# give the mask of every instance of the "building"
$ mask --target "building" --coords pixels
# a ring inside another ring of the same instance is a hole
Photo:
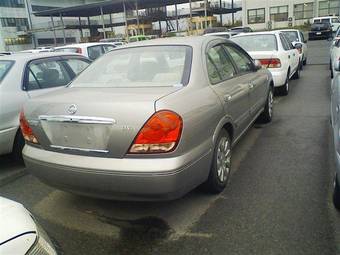
[[[300,26],[310,22],[313,17],[334,15],[339,16],[340,6],[340,0],[242,0],[242,20],[244,26],[248,26],[255,30],[274,29],[295,26]]]

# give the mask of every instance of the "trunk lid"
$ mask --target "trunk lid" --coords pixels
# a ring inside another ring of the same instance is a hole
[[[40,143],[44,149],[66,153],[107,157],[122,158],[127,152],[138,132],[155,111],[155,102],[161,98],[180,89],[179,87],[152,87],[148,88],[66,88],[44,96],[35,98],[28,103],[25,108],[26,117],[32,125],[33,132],[36,134]]]

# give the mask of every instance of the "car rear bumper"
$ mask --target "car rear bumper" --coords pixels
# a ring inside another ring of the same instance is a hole
[[[319,31],[321,32],[310,32],[309,35],[309,39],[317,39],[321,38],[321,39],[325,38],[329,38],[332,37],[332,32],[325,32]],[[322,34],[317,34],[317,33],[321,33]]]
[[[83,195],[107,199],[122,200],[151,200],[169,200],[179,198],[202,183],[208,178],[211,163],[212,151],[201,154],[197,154],[194,160],[188,161],[193,155],[186,155],[174,158],[168,158],[146,159],[136,158],[114,159],[64,154],[44,150],[30,146],[25,146],[23,156],[28,170],[34,175],[49,185],[59,189]]]
[[[279,87],[285,85],[287,76],[287,73],[283,70],[278,69],[278,70],[273,69],[269,69],[272,75],[274,84],[274,87]]]
[[[14,142],[18,127],[15,127],[4,130],[0,130],[0,155],[2,155],[7,154],[12,152]]]

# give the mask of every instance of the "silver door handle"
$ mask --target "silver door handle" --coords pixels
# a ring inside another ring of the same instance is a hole
[[[232,98],[232,96],[228,94],[226,95],[224,95],[224,101],[227,102],[231,100]]]

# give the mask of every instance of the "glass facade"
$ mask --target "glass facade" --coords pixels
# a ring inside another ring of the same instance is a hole
[[[265,8],[262,8],[258,9],[254,9],[248,10],[248,24],[265,23]]]
[[[0,18],[2,27],[20,27],[24,26],[28,27],[28,19],[26,18]]]
[[[284,5],[286,6],[281,6],[271,7],[270,10],[270,20],[278,22],[283,21],[288,21],[288,5]]]
[[[319,4],[319,16],[320,16],[339,15],[340,3],[340,1],[338,0],[330,0],[326,1],[320,1]]]
[[[314,14],[314,3],[312,2],[308,3],[300,4],[295,4],[294,7],[294,15],[296,20],[307,19],[313,18]]]

